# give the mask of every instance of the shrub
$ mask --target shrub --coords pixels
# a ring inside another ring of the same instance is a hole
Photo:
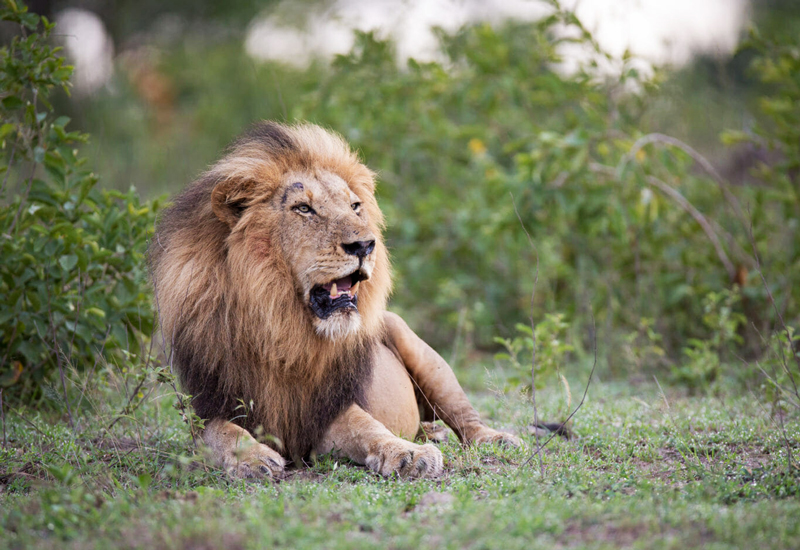
[[[55,117],[49,98],[54,89],[68,91],[71,68],[48,41],[54,27],[47,19],[33,14],[13,0],[3,0],[0,19],[18,25],[18,34],[0,50],[0,106],[2,158],[0,166],[0,258],[0,382],[8,393],[27,399],[42,395],[42,385],[54,371],[70,366],[79,369],[94,365],[101,354],[110,359],[132,348],[153,330],[154,319],[146,286],[144,259],[145,241],[152,231],[159,202],[142,203],[133,189],[126,193],[98,189],[97,178],[88,168],[77,147],[88,139],[84,134],[68,131],[66,117]]]

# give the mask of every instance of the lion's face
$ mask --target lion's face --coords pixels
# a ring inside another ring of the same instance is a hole
[[[329,172],[319,171],[314,174],[286,174],[283,183],[269,202],[269,208],[278,214],[278,235],[281,251],[291,269],[298,297],[309,310],[317,332],[329,339],[336,339],[357,331],[361,321],[358,309],[359,291],[362,284],[371,278],[375,264],[376,232],[371,229],[368,212],[361,200],[339,176]]]
[[[182,227],[182,238],[194,245],[194,257],[209,256],[203,264],[207,277],[218,285],[224,282],[230,287],[214,295],[225,327],[244,320],[253,331],[251,339],[263,355],[299,361],[309,353],[335,353],[339,342],[352,344],[376,337],[383,329],[382,314],[392,285],[387,251],[381,240],[382,215],[374,195],[374,174],[361,163],[342,138],[313,125],[282,126],[270,122],[257,126],[235,144],[229,155],[216,164],[200,183],[183,194],[180,213],[185,219],[178,220],[178,210],[172,215],[173,225]],[[210,192],[210,210],[195,211],[190,208]],[[214,223],[200,223],[193,232],[190,219],[214,216]],[[199,285],[198,294],[211,296],[212,289]],[[195,273],[184,264],[180,276]],[[210,233],[206,238],[199,235],[203,227]]]

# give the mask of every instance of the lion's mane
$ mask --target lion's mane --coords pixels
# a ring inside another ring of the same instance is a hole
[[[201,418],[231,420],[252,431],[259,427],[282,442],[278,450],[293,460],[309,455],[335,417],[353,402],[368,408],[363,391],[371,376],[371,349],[382,336],[384,311],[391,284],[387,251],[380,237],[383,219],[374,195],[375,175],[363,165],[341,137],[312,125],[287,126],[274,123],[259,123],[232,145],[225,157],[177,196],[172,206],[163,213],[149,251],[149,257],[161,332],[185,390],[192,395],[195,411]],[[359,331],[334,341],[318,335],[309,320],[310,313],[300,297],[291,267],[277,245],[283,227],[249,213],[249,205],[270,200],[280,189],[287,173],[313,173],[320,169],[340,176],[363,202],[376,237],[376,262],[372,277],[362,283],[358,305],[361,321]]]

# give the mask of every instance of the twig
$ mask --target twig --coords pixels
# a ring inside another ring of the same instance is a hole
[[[563,427],[570,421],[583,405],[587,396],[589,388],[591,384],[597,363],[597,344],[595,320],[592,313],[593,355],[594,355],[593,364],[581,401],[562,424]],[[532,455],[520,466],[523,467],[527,466],[536,455],[541,455],[541,451],[547,446],[552,439],[559,435],[559,431],[554,431],[546,441],[536,449]]]
[[[666,395],[657,378],[654,374],[653,376],[654,380],[661,394],[663,400],[668,411],[669,409],[670,411],[670,406],[667,399]]]
[[[697,163],[714,179],[727,199],[735,209],[738,216],[744,221],[745,219],[741,206],[738,200],[730,191],[728,182],[722,176],[706,158],[689,145],[673,137],[658,133],[650,133],[638,139],[627,153],[622,158],[617,168],[617,178],[621,179],[624,169],[641,149],[645,146],[652,143],[663,143],[680,149],[690,156]]]
[[[131,409],[130,408],[133,400],[138,394],[147,379],[147,371],[150,366],[152,354],[153,340],[151,337],[149,348],[147,352],[147,359],[144,365],[144,374],[139,382],[132,392],[131,392],[127,402],[120,412],[108,426],[105,430],[110,431],[113,426],[124,416],[130,415],[138,409],[144,399],[141,399],[137,405]]]
[[[695,207],[676,189],[660,179],[650,175],[645,175],[646,181],[649,185],[657,188],[674,200],[675,202],[695,219],[704,231],[711,242],[721,262],[732,280],[735,278],[737,271],[724,249],[720,240],[707,218]],[[613,168],[597,163],[590,163],[590,169],[595,172],[599,172],[611,176],[618,176]]]
[[[536,257],[536,268],[530,302],[530,314],[529,319],[531,328],[532,342],[531,373],[531,396],[534,412],[534,425],[536,426],[534,433],[537,447],[541,449],[538,429],[539,423],[538,410],[536,398],[535,373],[536,357],[536,342],[534,316],[534,305],[535,293],[538,282],[539,274],[539,261],[538,252],[532,239],[517,209],[513,194],[510,193],[513,207],[516,215],[532,249]],[[539,457],[539,464],[541,477],[544,478],[545,472],[541,453],[537,453]]]

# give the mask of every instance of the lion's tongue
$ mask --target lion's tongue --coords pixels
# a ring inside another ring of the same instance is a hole
[[[346,292],[350,290],[352,286],[352,280],[350,276],[347,276],[322,286],[330,293],[331,297],[334,298],[338,296],[342,292]],[[335,284],[335,290],[333,289]]]

